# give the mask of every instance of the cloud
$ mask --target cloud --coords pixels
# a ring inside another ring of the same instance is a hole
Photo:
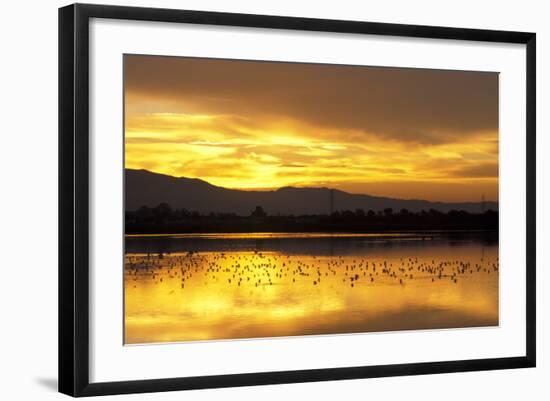
[[[497,163],[482,163],[484,164],[479,164],[457,168],[457,169],[453,171],[454,175],[462,177],[490,178],[498,178],[499,174],[499,167]]]
[[[324,129],[323,134],[331,137],[329,128],[354,130],[358,134],[372,134],[397,140],[432,144],[450,141],[478,130],[498,130],[498,73],[397,68],[385,68],[296,63],[264,62],[167,57],[125,56],[125,84],[127,96],[134,105],[130,110],[166,111],[191,114],[213,113],[218,114],[243,115],[258,122],[280,119],[292,120]]]
[[[280,164],[279,166],[283,168],[303,168],[307,167],[307,166],[303,164],[293,163],[289,163],[287,164]]]
[[[125,56],[125,161],[128,168],[144,168],[169,175],[201,178],[216,185],[234,188],[274,188],[291,185],[331,186],[358,193],[438,200],[477,200],[480,192],[498,197],[498,74],[490,73],[317,65],[309,64],[253,62],[163,57]]]

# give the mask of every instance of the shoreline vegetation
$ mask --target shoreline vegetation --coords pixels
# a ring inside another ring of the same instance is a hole
[[[487,210],[481,213],[474,213],[458,210],[454,210],[444,213],[434,209],[411,212],[406,209],[396,211],[390,208],[378,211],[361,209],[336,211],[330,215],[269,215],[261,206],[257,206],[247,217],[231,213],[214,213],[204,214],[183,209],[173,209],[165,202],[153,208],[144,206],[134,211],[125,211],[125,234],[221,233],[280,232],[347,232],[362,233],[404,231],[454,231],[459,230],[498,231],[499,215],[497,211]]]

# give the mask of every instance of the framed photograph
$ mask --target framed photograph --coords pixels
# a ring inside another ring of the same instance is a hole
[[[535,33],[530,33],[224,13],[77,4],[59,9],[59,391],[74,396],[83,396],[534,367],[535,359]]]

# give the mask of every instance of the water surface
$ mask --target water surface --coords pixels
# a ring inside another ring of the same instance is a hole
[[[125,342],[129,344],[142,343],[366,332],[398,330],[454,328],[498,325],[498,241],[495,233],[452,233],[424,232],[418,233],[347,234],[305,233],[197,234],[136,236],[126,236],[125,277]]]

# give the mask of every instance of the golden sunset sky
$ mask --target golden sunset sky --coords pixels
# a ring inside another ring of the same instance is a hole
[[[486,200],[498,200],[498,73],[386,68],[148,56],[125,55],[125,164],[127,168],[143,169],[179,177],[198,178],[222,187],[242,189],[268,189],[286,186],[331,187],[354,193],[445,201],[479,201],[483,194]]]

